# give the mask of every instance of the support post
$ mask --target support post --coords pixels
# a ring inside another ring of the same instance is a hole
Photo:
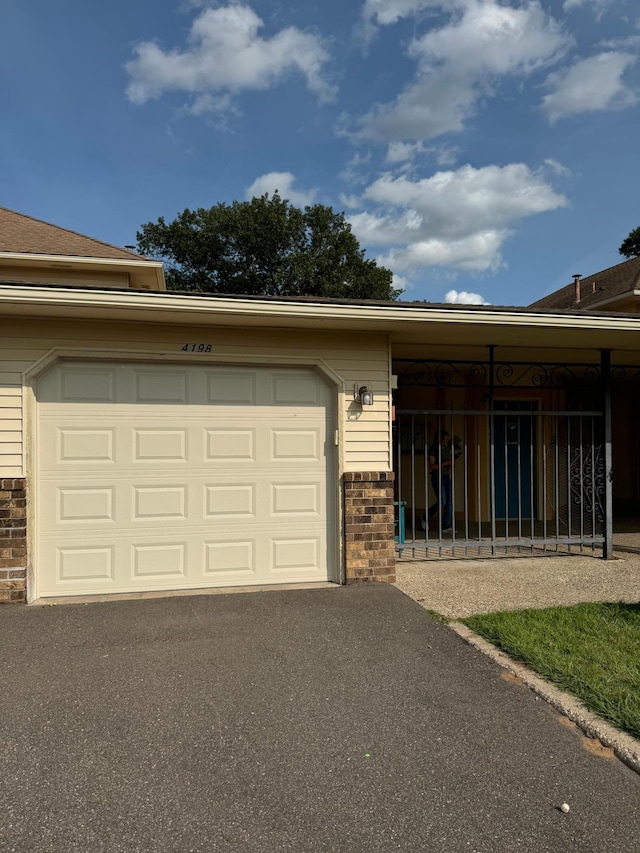
[[[494,412],[494,397],[495,365],[494,361],[495,355],[495,345],[488,345],[490,362],[489,379],[489,438],[490,458],[489,471],[490,489],[489,502],[491,529],[491,541],[492,539],[491,551],[492,557],[497,553],[496,544],[497,531],[496,526],[495,461],[495,435]]]
[[[611,350],[601,350],[601,368],[602,402],[604,441],[604,533],[603,559],[613,559],[613,481],[612,458],[612,433],[611,410]]]

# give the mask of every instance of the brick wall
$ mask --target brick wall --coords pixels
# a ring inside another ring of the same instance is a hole
[[[23,478],[17,479],[0,479],[0,603],[22,603],[26,601],[26,484]]]
[[[345,565],[347,582],[376,580],[395,583],[394,510],[393,472],[348,472],[343,477],[344,497]]]

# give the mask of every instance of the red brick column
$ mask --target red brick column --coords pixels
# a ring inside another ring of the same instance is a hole
[[[26,549],[26,481],[22,478],[0,480],[0,603],[24,603],[26,599],[26,568],[27,564]]]
[[[348,472],[343,476],[344,494],[345,566],[347,583],[355,581],[374,581],[395,582],[394,512],[393,472]]]

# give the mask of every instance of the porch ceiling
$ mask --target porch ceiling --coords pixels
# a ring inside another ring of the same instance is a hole
[[[405,328],[390,334],[392,358],[414,358],[435,357],[476,360],[486,360],[488,356],[487,346],[494,345],[496,358],[500,360],[524,360],[528,359],[554,361],[599,362],[601,349],[613,350],[612,360],[617,363],[640,363],[640,317],[637,329],[550,327],[528,325],[524,322],[512,325],[498,323],[480,324],[431,323],[427,326]]]

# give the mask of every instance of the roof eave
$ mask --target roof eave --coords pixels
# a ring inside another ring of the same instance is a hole
[[[640,296],[640,291],[635,288],[626,290],[609,297],[593,302],[589,303],[587,310],[596,310],[600,308],[620,301],[632,297]]]
[[[193,322],[193,318],[247,317],[334,320],[349,320],[355,327],[379,322],[394,324],[444,322],[454,324],[526,325],[531,326],[573,328],[632,328],[638,331],[640,318],[634,315],[605,313],[594,315],[579,311],[572,313],[561,311],[556,312],[491,306],[452,307],[429,304],[410,305],[406,303],[350,304],[289,300],[197,295],[167,291],[152,294],[126,290],[109,290],[51,285],[26,285],[18,283],[0,283],[0,305],[6,312],[19,307],[47,310],[61,307],[100,312],[102,316],[119,316],[123,310],[146,313],[152,319],[169,313],[176,318],[172,322]]]
[[[151,284],[145,284],[141,289],[166,290],[163,265],[160,261],[132,256],[131,258],[104,258],[88,256],[8,252],[0,252],[0,260],[22,266],[39,266],[55,268],[97,268],[103,270],[115,269],[123,272],[127,272],[135,278],[142,273],[151,273]],[[144,275],[145,280],[149,282],[149,275]]]

